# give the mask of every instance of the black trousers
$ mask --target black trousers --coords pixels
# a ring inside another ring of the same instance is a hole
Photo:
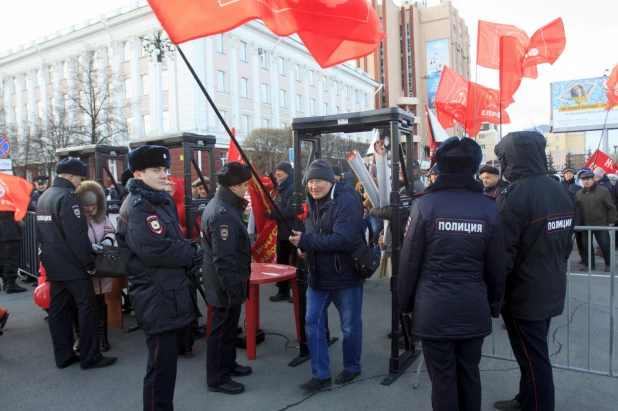
[[[14,241],[6,241],[0,242],[0,276],[5,280],[16,279],[18,276],[19,261],[20,253],[20,240]]]
[[[432,407],[434,411],[481,411],[481,384],[479,366],[484,337],[459,340],[428,340],[422,339],[422,349],[429,375],[432,382]]]
[[[66,365],[73,357],[74,336],[73,331],[73,321],[76,305],[80,332],[80,364],[83,369],[100,362],[102,356],[100,351],[98,327],[99,318],[97,301],[91,277],[77,280],[65,281],[50,281],[50,292],[51,298],[48,321],[54,349],[55,362],[58,367]]]
[[[296,265],[296,248],[291,245],[290,241],[284,240],[279,240],[277,250],[277,264]],[[290,295],[290,286],[289,281],[281,281],[276,283],[280,294],[285,295]]]
[[[169,331],[146,337],[146,343],[149,351],[148,357],[147,370],[143,386],[143,407],[144,411],[173,411],[173,402],[177,372],[177,365],[179,342],[183,336],[190,332],[190,325],[179,329]]]
[[[610,266],[610,237],[608,231],[592,231],[592,234],[598,243],[601,249],[604,260],[606,266]],[[587,265],[588,253],[588,232],[582,232],[582,239],[583,255],[582,259]],[[591,268],[594,269],[595,267],[595,251],[593,247],[591,250]]]
[[[235,342],[237,337],[237,331],[241,310],[241,305],[228,308],[223,308],[213,307],[213,311],[211,331],[208,341],[207,352],[207,385],[210,387],[216,387],[230,381],[231,379],[230,373],[237,367]]]
[[[549,357],[547,339],[551,319],[539,321],[527,321],[513,318],[508,313],[503,315],[512,349],[521,371],[519,392],[516,398],[523,410],[550,411],[554,410],[555,404],[555,397],[552,368]]]

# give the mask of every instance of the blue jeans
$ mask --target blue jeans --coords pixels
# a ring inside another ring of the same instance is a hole
[[[361,314],[362,308],[363,286],[359,286],[340,290],[330,291],[315,290],[309,286],[307,296],[306,321],[306,334],[311,355],[312,377],[322,379],[331,378],[330,365],[326,332],[327,310],[332,301],[339,312],[343,339],[343,357],[344,369],[353,372],[357,372],[361,370],[360,360],[362,345],[362,321]]]

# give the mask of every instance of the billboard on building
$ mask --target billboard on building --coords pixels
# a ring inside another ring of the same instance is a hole
[[[427,81],[428,97],[428,107],[431,109],[435,109],[435,98],[437,91],[443,67],[445,66],[449,66],[449,38],[426,42]]]
[[[606,129],[618,128],[618,108],[606,112],[605,108],[607,101],[605,82],[605,77],[583,79],[551,83],[551,132],[566,132],[602,130],[607,116]]]

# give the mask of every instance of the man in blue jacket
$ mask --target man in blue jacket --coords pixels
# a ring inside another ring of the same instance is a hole
[[[332,168],[326,161],[319,159],[310,164],[306,174],[308,193],[309,216],[305,219],[305,232],[293,231],[289,241],[299,248],[299,257],[307,259],[309,272],[308,283],[306,318],[306,333],[311,355],[312,378],[305,383],[301,384],[301,388],[313,391],[329,386],[331,382],[330,364],[326,336],[326,319],[328,306],[333,302],[339,313],[343,335],[343,355],[344,369],[334,381],[339,384],[350,382],[358,376],[361,370],[360,359],[362,343],[362,322],[361,318],[363,287],[364,280],[355,271],[351,255],[355,248],[362,243],[361,229],[362,223],[362,215],[352,196],[340,182],[336,182]]]
[[[481,411],[481,386],[479,365],[484,337],[492,332],[492,318],[499,316],[504,291],[505,271],[505,255],[503,234],[499,214],[492,199],[482,194],[482,185],[474,179],[482,158],[481,147],[470,138],[451,137],[442,143],[436,153],[437,165],[440,176],[427,190],[412,203],[407,230],[402,247],[398,273],[398,297],[400,312],[409,314],[412,319],[412,333],[421,338],[423,352],[432,383],[432,410],[460,410]]]

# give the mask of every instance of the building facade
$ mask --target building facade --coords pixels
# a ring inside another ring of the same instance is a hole
[[[586,132],[562,133],[550,133],[543,133],[547,141],[546,150],[547,155],[552,157],[554,168],[559,171],[566,167],[569,157],[571,165],[577,169],[583,167],[586,153],[585,148]]]
[[[113,106],[115,118],[104,125],[110,130],[116,130],[114,144],[123,145],[130,139],[159,136],[166,133],[189,132],[215,135],[217,139],[217,168],[226,156],[229,137],[183,61],[176,52],[168,53],[160,64],[148,54],[143,38],[152,39],[162,28],[145,0],[130,6],[68,28],[36,42],[0,54],[0,128],[21,137],[37,127],[45,131],[47,117],[60,117],[63,109],[78,101],[75,77],[84,64],[90,63],[100,82],[95,88],[105,87],[109,89],[108,103]],[[180,46],[228,125],[235,128],[240,143],[253,129],[261,127],[282,128],[290,126],[293,118],[372,110],[375,106],[373,97],[379,85],[365,72],[351,64],[344,64],[328,69],[321,69],[297,37],[280,38],[272,34],[261,22],[252,21],[230,32],[189,42]],[[371,137],[366,133],[355,137],[366,139]],[[86,118],[76,118],[78,122],[86,122]]]
[[[391,0],[372,0],[372,5],[380,17],[386,37],[379,49],[374,53],[356,61],[356,66],[372,75],[380,84],[380,90],[375,96],[375,106],[380,108],[387,107],[399,107],[414,114],[420,120],[416,120],[414,141],[417,148],[426,144],[427,126],[425,121],[424,106],[428,105],[431,109],[443,65],[447,66],[470,80],[470,38],[467,26],[449,0],[434,2],[403,0],[399,6]],[[446,130],[452,135],[461,135],[462,130],[456,129]]]

